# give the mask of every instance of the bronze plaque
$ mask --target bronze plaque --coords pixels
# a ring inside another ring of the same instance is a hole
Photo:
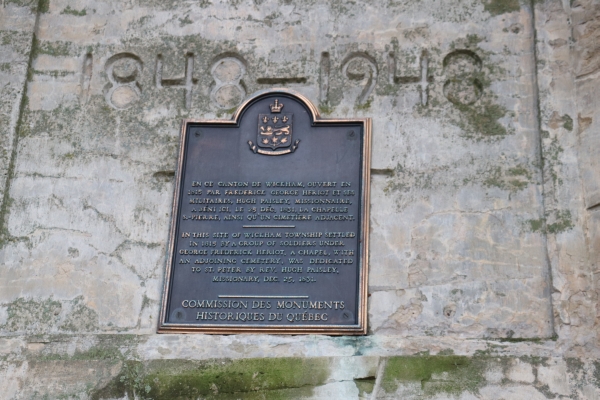
[[[317,333],[335,335],[364,335],[367,329],[368,221],[371,119],[322,119],[310,101],[301,95],[284,89],[259,93],[242,104],[231,120],[187,120],[183,122],[163,299],[158,332],[194,332],[223,334],[249,332],[288,334]]]

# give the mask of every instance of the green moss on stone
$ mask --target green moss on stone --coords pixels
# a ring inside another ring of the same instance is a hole
[[[593,375],[595,379],[597,387],[598,386],[600,386],[600,361],[595,361],[593,362],[594,370]]]
[[[216,363],[207,368],[172,374],[172,368],[160,368],[155,372],[151,372],[148,376],[149,381],[154,389],[153,397],[169,399],[177,396],[184,397],[188,394],[190,389],[197,391],[199,395],[208,395],[220,392],[248,392],[262,390],[270,390],[308,385],[315,386],[323,383],[329,374],[327,365],[320,360],[298,359],[269,359],[241,360],[234,362]]]
[[[216,114],[218,118],[222,118],[223,116],[227,117],[231,117],[235,112],[238,108],[238,106],[236,106],[226,109],[219,109],[216,113]]]
[[[122,354],[118,348],[112,347],[96,346],[84,352],[76,352],[71,358],[71,360],[111,360],[115,361],[123,358]]]
[[[35,56],[37,57],[38,54],[45,54],[57,57],[70,55],[70,48],[71,46],[69,42],[61,41],[42,41],[36,40],[36,52]]]
[[[501,342],[518,343],[523,343],[521,342],[528,343],[534,343],[538,344],[543,342],[544,339],[540,338],[521,338],[507,337],[505,338],[498,338],[494,339],[497,340]],[[513,330],[511,334],[511,335],[515,335],[514,334]]]
[[[319,103],[318,108],[321,114],[323,114],[328,115],[332,113],[334,109],[329,103]]]
[[[571,230],[574,226],[571,213],[569,210],[555,210],[548,213],[545,218],[527,220],[526,225],[531,232],[544,232],[544,225],[545,227],[545,233],[556,234]]]
[[[489,187],[493,187],[504,188],[505,185],[503,180],[502,179],[501,168],[499,167],[494,167],[489,174],[488,178],[486,178],[483,182],[485,186]]]
[[[520,11],[520,7],[519,0],[484,0],[484,9],[494,16],[510,12]]]
[[[569,131],[572,131],[573,129],[573,119],[568,115],[566,114],[562,116],[563,123],[563,127]]]
[[[507,110],[498,104],[494,104],[488,101],[473,105],[469,105],[455,104],[461,114],[461,118],[459,125],[463,130],[469,134],[479,134],[485,136],[503,136],[508,134],[507,130],[498,120],[506,115]]]
[[[524,355],[517,358],[522,361],[530,364],[534,366],[547,366],[548,364],[548,358],[544,357],[528,355]]]
[[[528,183],[526,182],[514,179],[508,181],[508,184],[517,190],[521,190],[527,187],[528,185]]]
[[[3,46],[9,45],[13,42],[13,38],[15,35],[16,34],[12,31],[0,31],[0,44],[5,45]]]
[[[259,359],[204,361],[170,360],[157,360],[146,363],[135,361],[125,362],[120,374],[106,386],[92,395],[92,400],[113,396],[123,396],[123,392],[144,399],[178,399],[201,398],[205,399],[254,398],[284,399],[289,398],[286,394],[286,389],[306,388],[311,393],[311,388],[323,384],[329,376],[329,365],[327,359],[293,358],[265,358]],[[264,397],[267,391],[269,397]]]
[[[99,318],[96,311],[86,306],[83,300],[83,296],[79,296],[72,301],[72,309],[65,319],[65,321],[60,325],[59,329],[63,331],[78,332],[93,332],[97,330],[99,326],[98,322]]]
[[[543,160],[545,168],[550,174],[553,183],[555,187],[563,184],[562,178],[559,177],[557,170],[562,164],[561,157],[564,150],[560,144],[557,137],[553,137],[548,141],[543,141]]]
[[[52,361],[56,360],[67,361],[108,361],[112,362],[121,361],[126,361],[131,355],[131,350],[126,350],[135,347],[140,336],[128,334],[106,334],[104,335],[95,335],[96,343],[91,347],[85,350],[78,350],[71,354],[66,353],[62,347],[55,348],[50,346],[48,349],[44,349],[41,354],[37,353],[28,355],[28,359],[40,361]],[[52,335],[52,342],[71,341],[71,335]]]
[[[525,168],[521,166],[516,166],[518,167],[510,168],[508,170],[509,175],[518,176],[525,176],[529,177],[530,176],[529,171]]]
[[[526,221],[526,223],[529,229],[528,230],[532,232],[542,232],[544,227],[544,222],[545,222],[543,218],[539,218],[541,219],[531,219]]]
[[[483,376],[483,364],[482,360],[459,356],[436,356],[411,356],[393,357],[389,359],[382,380],[382,387],[388,394],[396,391],[401,382],[419,382],[426,396],[438,393],[459,394],[465,391],[476,393],[479,387],[485,380]]]
[[[62,11],[61,10],[61,14],[67,14],[77,16],[84,16],[87,14],[86,9],[78,10],[80,11],[70,8],[72,7],[68,6]]]
[[[585,364],[581,361],[581,359],[570,357],[565,358],[565,359],[567,366],[568,372],[574,376],[576,376],[581,373],[584,369],[585,368]]]
[[[8,313],[7,323],[1,328],[6,331],[15,332],[34,331],[39,332],[48,330],[61,312],[62,306],[60,302],[51,298],[35,300],[34,299],[18,298],[8,305],[7,309]]]
[[[184,26],[186,25],[193,24],[193,22],[189,17],[189,15],[187,15],[183,18],[179,18],[180,26]]]
[[[87,307],[83,301],[83,297],[80,296],[70,301],[58,301],[51,298],[34,299],[20,298],[15,300],[7,306],[8,314],[7,322],[1,328],[7,331],[20,332],[26,332],[37,334],[48,332],[57,328],[63,331],[78,332],[93,332],[98,330],[98,316],[95,311]]]
[[[484,172],[483,176],[487,177],[483,181],[484,186],[489,187],[496,187],[505,190],[509,190],[513,192],[525,189],[530,183],[531,175],[527,169],[520,165],[503,171],[502,167],[494,167]]]
[[[572,219],[571,212],[568,210],[558,210],[553,213],[553,222],[548,224],[547,227],[548,232],[554,234],[561,233],[569,230],[573,228],[574,226]]]
[[[370,97],[370,99],[362,104],[358,104],[358,102],[355,107],[358,110],[369,110],[372,104],[372,100]]]
[[[39,0],[38,7],[38,11],[41,13],[48,13],[49,11],[49,6],[50,0]]]
[[[31,69],[31,73],[34,75],[41,75],[48,76],[56,78],[63,77],[71,75],[75,74],[74,73],[73,71],[59,70],[49,70],[51,71],[45,70],[41,71],[39,70]]]

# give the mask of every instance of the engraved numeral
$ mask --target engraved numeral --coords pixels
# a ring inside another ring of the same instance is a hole
[[[210,95],[211,99],[218,107],[226,109],[239,105],[246,95],[246,89],[242,79],[246,72],[245,62],[237,57],[231,56],[226,56],[215,61],[211,68],[211,74],[215,82]]]
[[[90,93],[90,86],[92,77],[93,69],[93,57],[91,53],[87,53],[84,58],[83,61],[80,86],[80,99],[82,103],[86,103],[88,101]]]
[[[448,78],[444,84],[443,91],[446,98],[454,104],[467,105],[475,103],[481,97],[483,90],[483,86],[479,78],[481,72],[482,64],[481,60],[477,54],[469,50],[456,50],[447,55],[443,60],[444,72]]]
[[[442,91],[448,100],[457,105],[465,105],[474,104],[483,94],[482,75],[482,62],[480,57],[471,50],[453,50],[443,60],[443,68],[445,80]],[[140,83],[143,66],[141,59],[133,53],[119,53],[109,58],[104,66],[109,83],[104,87],[105,100],[115,109],[125,109],[131,106],[142,97],[142,87]],[[246,62],[238,54],[224,53],[217,57],[211,66],[210,71],[214,81],[210,90],[210,99],[218,108],[229,109],[238,106],[246,96],[247,90],[244,79],[248,72]],[[364,52],[352,52],[341,63],[342,77],[363,84],[362,89],[355,102],[359,105],[367,103],[376,86],[379,72],[377,63],[374,57]],[[423,49],[419,62],[419,73],[412,76],[399,76],[396,58],[397,54],[393,52],[387,53],[387,84],[398,85],[414,84],[418,86],[421,106],[428,105],[429,89],[434,79],[429,73],[429,53]],[[164,63],[162,54],[157,55],[154,81],[157,88],[171,88],[184,89],[184,107],[191,110],[194,87],[199,82],[194,77],[194,55],[188,52],[185,56],[185,70],[183,78],[163,78]],[[329,52],[322,52],[320,57],[318,83],[320,105],[328,106],[331,86],[331,57]],[[93,55],[89,53],[83,59],[79,95],[81,103],[85,103],[89,100],[93,68]],[[308,80],[304,77],[292,78],[259,78],[256,82],[268,84],[304,83]]]
[[[357,103],[360,105],[366,103],[376,84],[378,73],[377,65],[375,59],[365,53],[351,53],[342,64],[342,73],[351,80],[358,81],[366,80],[365,86],[357,99]],[[368,73],[368,78],[365,77]],[[369,71],[365,71],[366,68]]]
[[[423,50],[421,57],[421,63],[420,61],[421,71],[421,79],[420,83],[421,99],[421,103],[424,107],[428,102],[428,91],[429,83],[433,78],[428,76],[429,59],[427,50]]]
[[[129,53],[119,53],[108,59],[105,65],[105,69],[109,82],[104,89],[105,100],[113,107],[117,109],[125,109],[129,107],[141,97],[142,88],[137,80],[141,74],[143,69],[143,65],[140,59],[136,55]]]
[[[390,84],[408,84],[415,83],[419,85],[421,102],[421,105],[425,106],[428,102],[428,90],[429,84],[434,78],[428,75],[429,59],[427,51],[425,49],[421,55],[419,66],[420,66],[420,76],[398,76],[397,73],[396,57],[394,52],[389,52],[387,61],[388,71],[388,80]]]
[[[320,67],[319,84],[319,100],[322,104],[326,104],[328,100],[329,89],[330,67],[330,56],[328,52],[323,52],[321,55]]]
[[[184,88],[184,93],[185,105],[186,109],[190,109],[192,105],[192,101],[193,85],[197,83],[197,79],[193,78],[194,68],[194,55],[191,53],[186,53],[186,59],[185,72],[183,78],[165,79],[163,77],[163,60],[162,55],[158,54],[156,62],[155,83],[157,88],[169,87],[172,88]]]

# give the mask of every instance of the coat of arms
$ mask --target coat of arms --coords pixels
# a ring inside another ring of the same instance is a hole
[[[300,140],[297,140],[292,144],[292,127],[293,113],[281,113],[284,106],[277,98],[273,104],[269,105],[271,112],[270,114],[258,114],[258,128],[256,145],[251,141],[247,142],[253,152],[268,155],[280,155],[294,152],[297,148]]]

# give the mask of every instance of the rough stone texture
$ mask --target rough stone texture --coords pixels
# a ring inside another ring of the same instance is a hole
[[[600,90],[600,3],[591,1],[446,0],[353,2],[268,0],[130,1],[61,0],[3,1],[0,11],[0,200],[0,396],[9,399],[50,398],[270,398],[599,399],[598,266],[600,255],[600,119],[597,94]],[[369,336],[362,337],[155,335],[162,284],[180,122],[182,118],[228,118],[242,100],[259,89],[289,87],[311,99],[326,117],[373,116]],[[223,381],[221,374],[239,374],[239,380]],[[169,382],[181,384],[177,395]]]
[[[154,357],[146,358],[140,353],[134,355],[144,337],[106,336],[66,338],[51,341],[32,337],[22,340],[20,349],[13,348],[10,359],[0,362],[0,382],[3,388],[3,398],[18,399],[44,398],[124,399],[140,398],[157,399],[190,398],[217,399],[405,399],[536,399],[556,398],[565,399],[597,399],[600,394],[598,386],[598,362],[583,362],[579,359],[554,357],[508,356],[481,353],[470,357],[451,355],[421,355],[388,357],[368,356],[273,357],[232,359],[224,357],[216,359],[197,358],[179,359]],[[527,372],[526,382],[515,372],[514,365]]]
[[[11,332],[68,332],[69,306],[77,297],[87,324],[74,332],[152,332],[155,328],[163,266],[179,121],[184,116],[212,117],[230,114],[219,108],[234,106],[246,95],[264,86],[263,80],[292,79],[304,83],[291,86],[318,102],[329,115],[372,115],[374,119],[370,328],[373,333],[428,335],[460,334],[466,337],[552,337],[552,328],[544,234],[528,229],[528,221],[543,217],[536,122],[533,111],[532,12],[524,9],[492,18],[479,2],[448,4],[449,15],[435,15],[432,23],[416,28],[413,19],[426,17],[413,3],[392,6],[369,5],[369,18],[337,3],[300,6],[265,2],[259,5],[193,4],[176,7],[135,5],[119,2],[81,3],[51,1],[48,12],[41,14],[22,124],[6,222],[8,243],[4,248],[3,282],[12,282],[0,293],[0,301],[10,309],[22,307],[14,302],[36,302],[35,308],[58,301],[59,309],[39,328],[13,312],[7,326]],[[427,74],[434,82],[421,94],[417,84],[402,84],[404,77],[421,76],[420,61],[429,57]],[[323,51],[330,52],[329,90],[318,91],[326,72],[320,69]],[[173,79],[184,75],[184,61],[192,56],[194,61],[187,89]],[[368,78],[354,84],[347,76],[369,75],[374,89],[361,94],[361,86],[371,87]],[[320,34],[308,28],[320,25]]]
[[[26,105],[22,104],[24,87],[27,76],[36,17],[36,9],[9,2],[4,4],[0,16],[0,195],[0,209],[4,212],[3,204],[5,199],[6,187],[8,183],[9,171],[13,157],[16,130],[21,115],[20,109]]]
[[[597,217],[593,202],[598,170],[596,165],[598,148],[591,142],[598,139],[598,130],[592,127],[593,120],[597,118],[597,108],[593,107],[594,101],[588,93],[596,87],[597,83],[589,74],[594,72],[593,62],[589,60],[596,45],[590,36],[594,36],[593,19],[598,17],[592,2],[578,2],[566,6],[559,2],[546,2],[537,6],[536,10],[538,30],[538,76],[540,99],[540,114],[542,141],[544,157],[544,186],[549,255],[552,267],[553,299],[557,335],[566,339],[564,343],[566,353],[581,356],[597,354],[598,344],[597,313],[598,296],[597,275],[599,243]]]

